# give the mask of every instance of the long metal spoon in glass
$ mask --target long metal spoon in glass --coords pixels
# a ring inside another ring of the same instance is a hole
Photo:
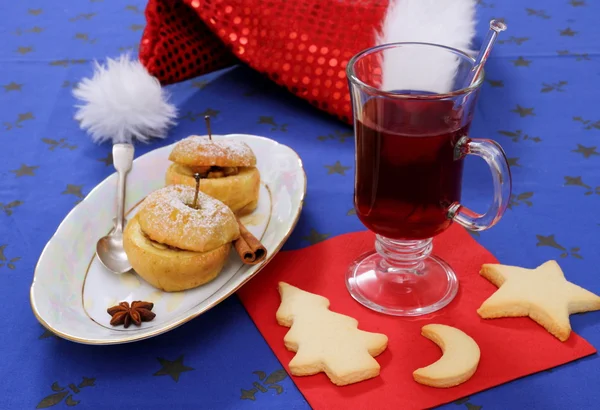
[[[474,84],[479,75],[483,69],[485,63],[490,54],[499,33],[507,29],[507,25],[501,21],[494,19],[490,21],[490,29],[481,46],[480,51],[475,61],[475,63],[471,71],[466,80],[465,87],[468,87]]]

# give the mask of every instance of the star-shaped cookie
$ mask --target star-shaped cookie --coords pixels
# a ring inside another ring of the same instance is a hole
[[[534,269],[527,269],[519,267],[495,264],[483,264],[480,274],[499,288],[494,294],[485,301],[477,311],[483,319],[506,317],[529,317],[542,326],[561,341],[566,341],[569,337],[571,330],[569,318],[570,314],[596,310],[600,310],[600,297],[566,280],[560,267],[556,261],[548,261]]]

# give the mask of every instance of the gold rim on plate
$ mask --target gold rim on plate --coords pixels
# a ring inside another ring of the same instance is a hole
[[[165,333],[186,323],[206,312],[229,297],[255,276],[268,264],[284,245],[296,226],[303,208],[307,189],[307,176],[301,158],[295,150],[288,146],[268,138],[246,134],[231,134],[269,141],[277,145],[285,147],[294,153],[298,161],[299,169],[302,173],[304,183],[304,187],[295,216],[289,229],[277,246],[268,256],[255,272],[242,280],[240,284],[224,294],[220,298],[204,307],[203,309],[173,323],[142,335],[123,338],[102,340],[81,338],[55,329],[42,318],[36,307],[33,294],[37,271],[41,260],[48,246],[63,224],[80,204],[91,195],[113,175],[110,175],[92,189],[81,202],[74,207],[61,222],[41,253],[34,271],[34,275],[30,289],[30,303],[35,317],[45,328],[61,338],[78,343],[93,345],[110,345],[127,343],[144,340]],[[265,184],[271,198],[269,217],[263,236],[269,226],[272,213],[272,194],[269,186]],[[95,256],[94,252],[87,269],[82,284],[82,296],[88,271]],[[88,314],[83,304],[83,295],[82,298],[82,306],[87,317],[96,323]],[[142,199],[126,213],[130,213],[144,199]],[[114,330],[101,325],[100,326],[109,330]],[[136,158],[134,162],[143,157]]]

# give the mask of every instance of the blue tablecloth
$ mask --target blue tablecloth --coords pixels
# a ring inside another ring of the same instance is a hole
[[[49,238],[72,207],[112,171],[109,146],[95,146],[72,118],[75,102],[70,92],[78,80],[91,73],[90,61],[136,49],[145,22],[143,1],[83,0],[0,2],[0,145],[0,286],[4,313],[0,315],[1,385],[0,408],[28,409],[48,407],[107,408],[164,408],[249,409],[310,408],[291,380],[280,371],[281,366],[235,296],[203,316],[167,334],[134,344],[106,347],[83,346],[59,339],[39,326],[30,309],[28,293],[36,261]],[[547,259],[558,259],[570,280],[600,294],[600,218],[598,211],[600,204],[600,116],[596,94],[600,88],[600,25],[600,2],[593,0],[479,0],[479,42],[491,17],[503,17],[509,26],[487,66],[487,77],[472,129],[472,136],[494,138],[504,146],[513,167],[514,197],[510,209],[498,226],[476,237],[504,263],[533,267]],[[307,200],[298,226],[286,245],[287,249],[303,247],[328,237],[364,228],[351,212],[353,184],[353,130],[274,86],[246,67],[238,67],[168,87],[183,117],[167,139],[136,147],[138,155],[205,129],[193,114],[214,110],[213,131],[220,133],[240,132],[267,136],[294,148],[303,158],[309,180]],[[600,399],[600,359],[595,356],[500,386],[443,408],[598,408]],[[491,179],[484,164],[468,158],[464,182],[464,202],[477,210],[485,210],[491,194]],[[572,316],[573,329],[600,349],[600,312]],[[281,393],[263,387],[259,377],[272,375],[284,389]],[[329,168],[339,162],[343,167]]]

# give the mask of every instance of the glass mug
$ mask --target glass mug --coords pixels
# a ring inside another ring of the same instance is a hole
[[[511,195],[511,177],[508,163],[501,147],[491,140],[469,138],[469,129],[474,113],[477,97],[483,81],[483,71],[471,87],[464,85],[475,61],[462,51],[438,45],[422,43],[395,43],[382,45],[362,51],[351,59],[347,68],[354,118],[356,159],[354,205],[358,217],[365,226],[376,234],[375,250],[362,256],[351,264],[346,276],[347,289],[356,300],[374,310],[397,316],[417,316],[437,311],[451,302],[458,290],[458,279],[448,264],[432,254],[432,238],[444,231],[454,222],[474,231],[486,230],[496,224],[506,210]],[[493,200],[487,212],[481,215],[460,204],[464,156],[471,154],[482,157],[491,168],[494,188]]]

